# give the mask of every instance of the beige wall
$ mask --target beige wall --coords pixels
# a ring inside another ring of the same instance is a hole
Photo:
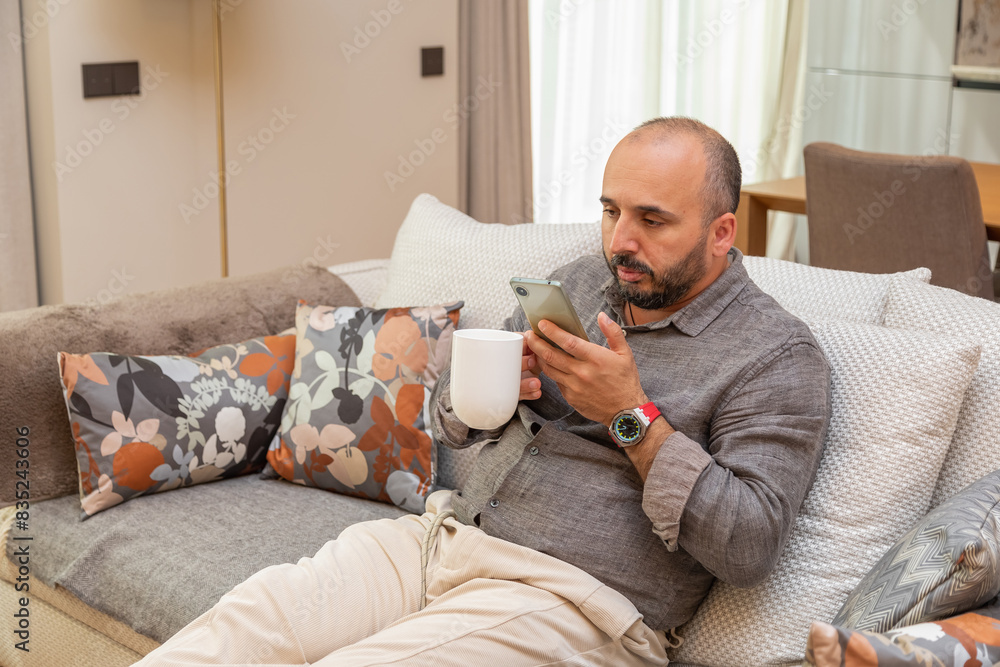
[[[457,102],[457,0],[366,0],[362,1],[298,0],[294,2],[247,0],[223,17],[227,158],[237,161],[242,171],[230,181],[229,213],[231,272],[236,275],[314,259],[324,264],[389,256],[394,235],[415,195],[428,191],[449,204],[457,205],[458,169],[457,135],[444,116]],[[420,77],[420,46],[445,46],[445,76]],[[399,157],[420,149],[414,142],[422,142],[429,156],[414,156],[421,165],[391,192],[384,173],[399,170]],[[443,142],[426,143],[436,129]],[[368,30],[372,37],[358,38],[356,32]],[[281,130],[269,135],[270,123]]]
[[[456,103],[457,0],[296,0],[222,0],[227,160],[233,168],[229,193],[230,274],[240,275],[294,263],[331,263],[389,255],[393,237],[414,195],[427,191],[452,204],[457,201],[457,140],[446,114]],[[25,45],[43,303],[75,302],[192,283],[220,275],[218,206],[212,174],[216,167],[210,2],[206,0],[48,0],[52,15],[34,22]],[[138,59],[147,83],[143,97],[82,99],[81,63]],[[408,155],[434,134],[434,151],[401,183],[388,187],[384,172],[399,169],[399,155]],[[430,78],[419,77],[419,46],[446,46],[446,76]],[[347,60],[340,43],[351,44],[364,28],[375,35]],[[26,17],[46,12],[44,0],[23,0]]]
[[[24,15],[37,31],[27,30],[25,41],[30,132],[36,195],[42,298],[44,303],[103,300],[119,294],[189,283],[219,275],[218,236],[214,225],[186,225],[177,218],[177,200],[195,184],[194,176],[212,165],[211,51],[208,13],[194,10],[201,3],[175,0],[48,2],[49,19],[45,22],[46,2],[25,0]],[[142,96],[83,99],[81,63],[138,59],[143,83]]]

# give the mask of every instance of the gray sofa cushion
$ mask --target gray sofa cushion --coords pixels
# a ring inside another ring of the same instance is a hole
[[[321,268],[291,267],[250,276],[215,280],[188,287],[124,296],[104,304],[67,304],[0,313],[0,432],[12,436],[19,427],[30,428],[31,501],[78,493],[78,473],[71,432],[59,378],[57,352],[112,352],[131,355],[186,355],[217,344],[233,343],[276,333],[293,325],[297,299],[330,305],[360,306],[356,295],[341,279]],[[13,479],[14,456],[0,456],[0,478]],[[0,506],[14,502],[14,484],[0,487]]]
[[[78,497],[68,496],[31,504],[32,576],[50,585],[58,584],[95,609],[125,623],[142,634],[162,642],[216,603],[230,589],[264,567],[314,555],[325,542],[336,537],[345,527],[360,521],[401,516],[406,513],[390,504],[365,500],[250,475],[139,498],[81,521]],[[6,549],[9,558],[15,542],[9,539]]]

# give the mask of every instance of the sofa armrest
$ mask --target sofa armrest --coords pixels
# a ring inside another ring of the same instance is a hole
[[[384,290],[387,283],[389,259],[370,259],[328,266],[328,270],[338,276],[353,289],[363,306],[374,307],[375,302]]]

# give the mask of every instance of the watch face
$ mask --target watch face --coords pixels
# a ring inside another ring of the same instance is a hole
[[[630,414],[625,414],[618,418],[613,425],[613,430],[616,437],[623,443],[630,443],[638,438],[642,432],[642,425],[636,417]]]

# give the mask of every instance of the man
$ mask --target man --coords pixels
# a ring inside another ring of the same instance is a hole
[[[585,342],[543,321],[541,329],[561,350],[532,333],[519,310],[507,323],[507,329],[525,331],[520,406],[508,425],[491,432],[470,431],[450,410],[447,373],[439,379],[433,396],[435,433],[441,443],[457,448],[485,441],[463,491],[431,494],[426,515],[353,525],[310,559],[258,572],[146,659],[148,664],[303,663],[330,665],[408,664],[447,665],[666,664],[667,632],[688,621],[716,578],[742,587],[760,583],[775,565],[818,465],[829,416],[829,369],[807,327],[784,311],[749,280],[734,242],[740,182],[739,162],[730,144],[710,128],[688,118],[660,118],[640,126],[616,147],[607,164],[602,192],[604,256],[584,257],[554,272],[569,292],[592,342]]]

